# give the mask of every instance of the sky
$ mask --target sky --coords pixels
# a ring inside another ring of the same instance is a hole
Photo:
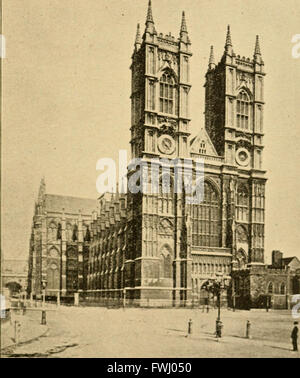
[[[94,198],[98,197],[95,184],[97,179],[96,162],[103,157],[110,157],[117,160],[119,149],[129,149],[130,107],[130,67],[137,22],[144,28],[148,0],[3,0],[3,31],[6,41],[6,57],[2,62],[2,102],[3,106],[2,119],[2,251],[5,258],[27,257],[33,212],[41,177],[45,176],[48,193]],[[260,35],[261,49],[267,75],[265,79],[265,111],[264,116],[265,144],[263,163],[267,173],[266,205],[265,258],[268,263],[272,249],[279,249],[287,256],[300,256],[300,199],[300,182],[298,174],[300,131],[299,127],[300,103],[300,60],[292,57],[292,37],[300,32],[300,0],[152,0],[153,14],[157,33],[179,35],[181,12],[185,10],[189,35],[192,42],[191,83],[191,132],[194,136],[204,123],[204,76],[207,69],[210,46],[214,44],[216,61],[222,57],[227,25],[231,25],[233,47],[236,54],[252,58],[256,34]]]

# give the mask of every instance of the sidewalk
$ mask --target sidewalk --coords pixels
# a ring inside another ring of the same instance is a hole
[[[7,322],[1,325],[1,336],[0,355],[5,352],[6,349],[15,347],[14,333],[14,329],[15,321],[19,321],[21,325],[20,328],[20,332],[19,341],[18,345],[26,343],[38,338],[44,335],[49,329],[47,325],[41,325],[40,323],[41,321],[40,316],[35,316],[32,314],[19,315],[14,313],[12,316],[11,322]]]

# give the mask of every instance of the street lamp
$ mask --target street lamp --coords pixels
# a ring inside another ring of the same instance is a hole
[[[203,287],[204,288],[209,292],[218,298],[217,299],[218,313],[216,321],[216,337],[221,337],[222,335],[222,331],[223,325],[221,319],[221,295],[223,290],[227,290],[229,286],[230,281],[230,277],[228,276],[224,276],[222,272],[217,272],[216,274],[216,278],[207,280],[204,284]]]

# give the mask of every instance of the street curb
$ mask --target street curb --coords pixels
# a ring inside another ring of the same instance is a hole
[[[48,332],[50,329],[47,325],[47,329],[41,334],[31,339],[30,339],[20,342],[16,345],[17,344],[13,343],[5,347],[0,349],[0,356],[4,354],[8,354],[13,351],[16,347],[18,347],[22,345],[28,344],[39,339],[41,337],[45,336]]]

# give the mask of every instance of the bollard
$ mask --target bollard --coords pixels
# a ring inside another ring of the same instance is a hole
[[[251,339],[250,331],[251,327],[251,323],[248,319],[247,321],[246,328],[246,337],[247,339]]]
[[[19,322],[15,321],[14,324],[14,341],[16,345],[18,343],[17,330],[17,323]]]
[[[42,325],[46,325],[47,324],[46,319],[46,311],[44,310],[42,310],[42,314],[41,323]]]
[[[79,306],[79,293],[74,293],[74,306]]]
[[[223,326],[222,321],[217,319],[216,322],[216,336],[217,338],[221,338],[222,336],[222,330]]]
[[[192,334],[192,319],[189,319],[188,324],[188,334]]]
[[[21,325],[19,321],[15,321],[14,324],[14,340],[15,344],[18,344],[20,340]]]

